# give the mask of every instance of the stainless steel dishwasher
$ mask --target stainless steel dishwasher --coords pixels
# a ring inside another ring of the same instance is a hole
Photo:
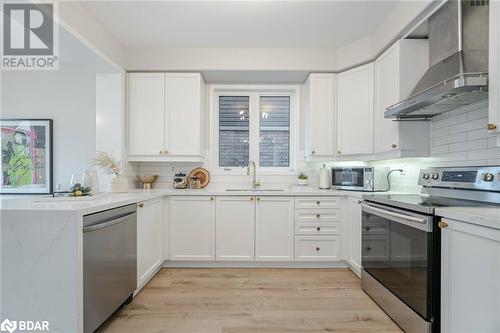
[[[103,323],[123,304],[130,301],[136,286],[137,273],[136,230],[136,205],[134,204],[84,216],[83,221],[83,268],[84,300],[84,333],[92,333]]]

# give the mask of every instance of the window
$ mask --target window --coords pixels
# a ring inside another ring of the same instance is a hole
[[[219,165],[225,167],[237,167],[247,166],[249,162],[249,96],[220,96],[219,101]]]
[[[261,96],[259,105],[260,109],[259,147],[259,159],[261,167],[288,167],[290,154],[290,96]]]
[[[269,90],[249,92],[218,92],[214,95],[216,99],[215,108],[217,123],[218,147],[213,151],[217,151],[216,162],[221,170],[239,173],[243,171],[237,168],[245,167],[253,160],[261,171],[292,171],[294,166],[294,148],[296,147],[293,130],[294,118],[294,102],[295,90],[290,90],[286,92]]]

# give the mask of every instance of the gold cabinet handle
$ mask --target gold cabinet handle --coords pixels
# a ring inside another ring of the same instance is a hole
[[[316,204],[319,205],[320,205],[320,201],[316,201]]]
[[[256,200],[259,201],[260,201],[260,198],[258,196]]]
[[[316,217],[319,218],[320,218],[320,214],[316,214]]]
[[[160,152],[159,150],[159,154],[163,154],[163,153],[162,149]]]
[[[168,154],[169,152],[166,150],[163,151],[164,154]]]
[[[322,229],[319,227],[317,227],[316,230],[319,231]]]
[[[315,249],[316,251],[320,251],[320,247],[316,247]]]
[[[446,228],[447,226],[448,228],[448,224],[442,221],[439,221],[438,223],[438,227],[442,229]]]
[[[314,151],[316,150],[312,150],[312,155],[315,155],[316,152]]]
[[[341,154],[341,150],[339,150],[336,152],[340,155]]]
[[[488,130],[494,130],[498,127],[494,124],[488,124],[487,127]]]
[[[253,201],[255,199],[252,197],[251,196],[250,201]]]
[[[214,198],[212,197],[210,197],[210,201],[214,201]]]
[[[393,148],[397,148],[397,144],[392,144],[391,147]]]
[[[144,203],[140,203],[139,202],[138,207],[143,208],[144,207]]]

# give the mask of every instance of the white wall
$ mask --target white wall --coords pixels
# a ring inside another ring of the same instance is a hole
[[[53,119],[53,129],[54,185],[68,183],[72,174],[79,176],[89,167],[89,160],[95,156],[97,140],[96,121],[96,73],[116,73],[116,69],[98,56],[91,50],[72,35],[61,28],[59,47],[59,69],[54,71],[1,71],[1,95],[0,118],[34,118]],[[115,142],[121,138],[122,129],[112,125],[107,131],[110,138]],[[121,99],[124,92],[119,92]],[[103,141],[99,134],[99,142]],[[107,124],[115,124],[111,121]]]

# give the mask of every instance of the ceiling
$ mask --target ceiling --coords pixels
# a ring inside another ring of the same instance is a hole
[[[135,48],[164,47],[175,48],[306,48],[334,49],[367,36],[378,26],[398,3],[397,1],[371,1],[366,1],[86,1],[81,3],[126,47]]]

